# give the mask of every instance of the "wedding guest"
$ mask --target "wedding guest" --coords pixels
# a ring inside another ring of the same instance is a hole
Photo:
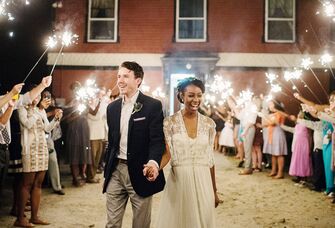
[[[286,131],[293,133],[293,139],[291,148],[292,154],[290,166],[289,171],[289,175],[297,177],[298,183],[302,187],[306,186],[306,182],[308,177],[312,176],[312,166],[311,168],[312,163],[310,153],[310,146],[309,135],[307,127],[297,122],[294,128],[288,126],[282,125],[281,127]],[[304,112],[300,111],[297,118],[296,117],[291,115],[291,120],[296,122],[297,119],[304,119]]]
[[[268,132],[267,141],[264,141],[263,153],[272,155],[272,167],[269,176],[275,179],[280,179],[284,178],[284,156],[287,155],[287,146],[286,137],[284,132],[280,126],[284,123],[285,117],[282,113],[283,109],[279,102],[274,100],[269,102],[268,106],[270,113],[268,116],[265,115],[261,116],[265,119],[265,125],[262,126],[268,128]]]
[[[322,123],[323,122],[318,119],[314,119],[314,121],[305,119],[298,119],[297,122],[303,125],[312,130],[313,130],[313,141],[314,146],[312,154],[312,166],[313,170],[312,183],[313,185],[309,188],[312,190],[316,191],[320,191],[325,188],[325,174],[323,158],[322,151],[323,138],[322,133]]]
[[[66,130],[66,137],[65,144],[66,150],[69,160],[71,170],[72,178],[72,182],[73,186],[78,187],[83,186],[86,182],[87,178],[86,173],[87,165],[90,165],[92,163],[92,159],[90,143],[89,136],[89,128],[87,118],[89,108],[87,108],[82,112],[78,112],[78,106],[81,102],[75,98],[76,92],[82,85],[77,81],[71,84],[70,88],[72,92],[72,99],[64,110],[64,121],[67,125]]]
[[[59,139],[61,137],[61,133],[60,124],[57,124],[51,132],[46,132],[46,137],[49,154],[48,168],[49,180],[50,178],[52,188],[55,194],[61,195],[65,195],[65,193],[62,188],[60,177],[60,174],[58,162],[57,153],[54,142],[55,136]],[[47,116],[50,121],[54,118],[56,113],[62,110],[55,108],[55,101],[52,97],[51,93],[50,92],[46,90],[42,92],[42,98],[50,99],[50,104],[49,108],[46,109]],[[39,105],[39,109],[44,109],[40,101]],[[58,134],[58,136],[55,135]]]
[[[40,84],[36,87],[23,95],[19,96],[19,92],[20,93],[24,84],[22,83],[15,85],[10,92],[0,97],[0,194],[1,194],[5,177],[7,173],[9,161],[9,151],[8,146],[11,142],[11,129],[9,120],[11,116],[13,111],[18,108],[28,104],[40,94],[46,87],[50,86],[52,79],[51,75],[43,78]]]
[[[326,193],[329,197],[333,197],[334,193],[334,172],[332,168],[332,134],[334,130],[332,123],[328,122],[329,121],[322,120],[323,143],[323,149],[322,147],[325,172],[326,182],[326,188],[325,195]],[[314,112],[317,117],[318,113],[323,111],[328,108],[329,108],[329,104],[324,104],[320,105],[308,100],[297,93],[294,94],[294,95],[296,99],[300,100],[303,103],[307,105],[308,109],[308,111],[312,113]],[[329,100],[333,105],[335,97],[335,92],[332,92],[329,98]]]
[[[14,226],[32,227],[32,224],[48,225],[49,222],[42,220],[38,215],[41,197],[41,187],[46,171],[48,168],[49,153],[46,140],[45,131],[49,132],[58,124],[62,116],[62,111],[57,112],[54,119],[49,123],[45,110],[50,103],[50,99],[46,98],[42,99],[40,107],[36,107],[42,97],[39,96],[33,100],[32,104],[18,109],[19,116],[21,127],[21,137],[22,153],[23,173],[22,188],[20,193],[19,210],[18,219],[15,221]],[[24,212],[25,206],[29,197],[31,201],[31,217],[28,223],[25,217]]]

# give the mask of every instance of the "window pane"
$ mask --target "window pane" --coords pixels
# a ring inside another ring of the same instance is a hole
[[[180,12],[179,16],[182,17],[203,17],[204,15],[204,1],[206,0],[180,0]]]
[[[184,39],[203,39],[204,37],[204,21],[202,20],[180,20],[179,23],[179,38]]]
[[[271,40],[282,40],[293,41],[293,22],[291,21],[268,21],[268,39]]]
[[[108,40],[113,40],[114,38],[114,21],[91,21],[90,24],[90,35],[89,39]]]
[[[91,9],[91,18],[114,18],[115,0],[92,0]]]
[[[268,0],[268,7],[269,5],[268,14],[269,14],[268,17],[283,18],[293,18],[293,6],[294,0]]]

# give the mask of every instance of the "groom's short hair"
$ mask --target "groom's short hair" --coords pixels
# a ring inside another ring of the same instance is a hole
[[[135,78],[139,78],[143,79],[144,75],[143,69],[142,66],[141,66],[137,63],[133,61],[126,61],[121,64],[121,67],[127,68],[127,69],[132,71],[134,72]]]

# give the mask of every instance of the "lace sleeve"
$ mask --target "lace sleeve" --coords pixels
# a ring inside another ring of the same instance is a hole
[[[212,119],[208,119],[209,133],[209,142],[208,149],[209,163],[210,167],[213,167],[215,163],[214,160],[214,143],[216,132],[215,128],[215,124],[213,120]]]
[[[171,148],[172,142],[171,143],[172,138],[172,134],[171,125],[170,117],[166,117],[163,122],[163,129],[166,143],[168,144],[170,150],[171,152]]]

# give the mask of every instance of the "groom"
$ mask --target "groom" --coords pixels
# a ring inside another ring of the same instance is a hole
[[[107,222],[106,227],[121,227],[123,217],[128,199],[129,197],[131,202],[133,211],[133,217],[132,228],[150,228],[152,195],[163,190],[165,184],[165,180],[163,172],[159,170],[159,166],[163,152],[165,147],[163,129],[163,115],[161,102],[145,95],[140,92],[138,88],[142,82],[144,73],[142,67],[135,62],[123,62],[119,68],[117,79],[117,84],[122,98],[115,101],[110,104],[107,109],[107,122],[109,129],[108,142],[108,146],[105,157],[106,163],[104,174],[105,179],[103,188],[103,192],[106,192],[107,204]]]

